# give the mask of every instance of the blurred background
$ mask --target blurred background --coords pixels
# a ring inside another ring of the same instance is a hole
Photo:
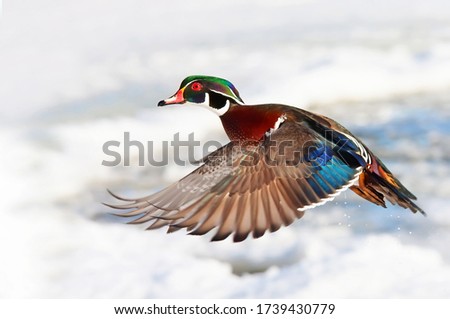
[[[446,0],[409,0],[199,1],[91,0],[67,1],[45,0],[37,1],[6,2],[0,22],[0,211],[0,297],[37,298],[385,298],[450,298],[450,36],[450,3]],[[334,118],[362,139],[418,198],[418,204],[429,214],[426,218],[397,207],[380,208],[347,191],[332,202],[307,212],[303,219],[263,238],[235,244],[229,240],[210,244],[208,237],[186,236],[182,231],[168,235],[162,230],[148,232],[112,217],[102,202],[113,202],[106,189],[134,198],[151,193],[183,177],[195,167],[139,165],[135,151],[130,166],[103,167],[102,160],[111,160],[101,149],[108,140],[122,141],[125,130],[137,141],[154,141],[155,156],[161,153],[162,143],[178,132],[185,138],[193,131],[197,140],[228,142],[218,118],[206,109],[177,107],[156,108],[157,101],[174,94],[185,75],[204,74],[224,77],[234,83],[247,103],[277,102],[297,106]]]

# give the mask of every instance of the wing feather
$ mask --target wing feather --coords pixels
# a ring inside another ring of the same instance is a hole
[[[151,223],[147,230],[168,226],[168,233],[185,227],[191,234],[202,235],[214,229],[218,229],[211,240],[222,240],[233,234],[233,241],[241,241],[247,238],[249,234],[256,238],[261,237],[267,230],[273,232],[303,216],[305,209],[313,207],[331,199],[342,190],[350,186],[361,172],[360,168],[350,167],[338,159],[338,151],[327,147],[325,138],[310,129],[298,123],[284,123],[268,137],[277,142],[285,140],[287,135],[298,137],[292,143],[292,149],[275,150],[266,148],[267,140],[242,145],[236,142],[231,142],[211,154],[204,160],[204,164],[176,183],[153,195],[135,199],[128,199],[114,195],[118,199],[126,202],[121,205],[109,205],[110,207],[129,211],[117,215],[127,217],[137,217],[131,223]],[[305,155],[305,140],[313,141],[327,152],[325,155],[317,151],[322,160],[319,166]],[[287,158],[294,153],[306,159],[291,165]],[[265,161],[268,150],[271,161]]]

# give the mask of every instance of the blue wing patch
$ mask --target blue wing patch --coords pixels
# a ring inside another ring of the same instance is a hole
[[[306,161],[311,163],[314,166],[320,166],[327,165],[328,162],[332,159],[333,155],[333,151],[331,147],[322,142],[320,142],[316,144],[307,148],[304,157]]]
[[[329,199],[340,190],[344,189],[351,185],[356,176],[360,173],[361,169],[358,160],[354,157],[360,157],[352,150],[353,143],[349,143],[348,148],[344,148],[346,144],[336,145],[334,148],[325,142],[318,141],[313,145],[309,147],[305,151],[304,156],[305,162],[311,164],[311,174],[305,180],[309,186],[306,189],[313,192],[310,196],[317,196],[325,201]],[[349,157],[351,160],[349,164]]]

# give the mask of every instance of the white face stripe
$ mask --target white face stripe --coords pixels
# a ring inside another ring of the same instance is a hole
[[[220,116],[224,115],[229,109],[230,107],[230,101],[231,100],[227,99],[225,104],[222,108],[218,109],[211,107],[209,103],[210,101],[210,97],[208,93],[205,93],[205,98],[204,102],[200,103],[192,103],[192,104],[204,107]]]
[[[224,96],[228,97],[237,103],[237,104],[242,105],[244,104],[239,100],[239,98],[237,96],[233,95],[232,96],[219,91],[214,90],[210,89],[210,91],[217,93]]]
[[[230,101],[231,100],[227,99],[225,104],[222,108],[218,109],[217,109],[210,107],[210,109],[211,109],[215,112],[220,116],[224,115],[229,109],[230,107]]]
[[[210,106],[210,97],[208,93],[205,93],[205,99],[203,103],[201,103],[201,105],[208,106]]]
[[[210,106],[210,96],[209,94],[205,92],[205,99],[202,103],[197,103],[189,102],[195,105],[206,107],[207,109],[212,111],[218,115],[219,116],[221,116],[225,114],[229,109],[231,104],[230,99],[234,102],[240,105],[244,105],[245,104],[239,100],[241,99],[234,95],[229,95],[222,92],[210,89],[208,89],[212,92],[214,92],[228,98],[225,103],[225,104],[222,108],[218,109],[215,108]],[[184,86],[185,88],[192,84],[194,82],[199,81],[197,80],[193,80]],[[278,120],[276,125],[278,127],[282,122],[278,123]]]
[[[211,91],[222,95],[228,97],[238,104],[240,105],[244,105],[244,103],[240,101],[240,98],[235,95],[229,95],[219,91],[211,89],[208,89]],[[199,81],[197,80],[192,80],[192,81],[185,85],[184,87],[186,88],[194,82]]]

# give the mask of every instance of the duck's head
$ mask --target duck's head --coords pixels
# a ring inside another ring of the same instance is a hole
[[[224,79],[217,77],[198,75],[188,77],[183,80],[178,91],[173,96],[159,102],[157,106],[163,106],[173,104],[178,104],[191,103],[208,107],[210,109],[219,115],[223,115],[229,108],[231,104],[242,104],[244,103],[240,97],[238,92],[232,83]]]

